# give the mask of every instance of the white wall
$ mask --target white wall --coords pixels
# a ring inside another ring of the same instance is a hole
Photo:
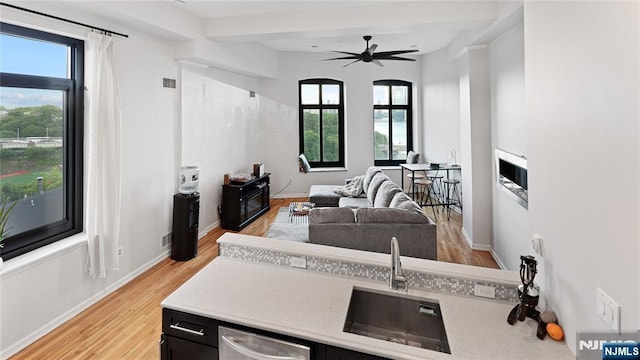
[[[460,159],[462,182],[461,181],[463,215],[462,232],[472,248],[480,250],[490,250],[492,234],[492,225],[491,172],[493,159],[491,145],[490,81],[489,72],[488,51],[485,45],[466,48],[459,57],[460,81],[460,134],[461,150]]]
[[[424,143],[421,152],[428,161],[439,162],[446,162],[453,161],[449,157],[449,152],[453,149],[456,153],[456,162],[460,161],[460,111],[459,72],[457,59],[448,58],[448,50],[444,49],[422,56],[422,82],[423,132]]]
[[[521,155],[527,155],[527,142],[525,116],[524,71],[524,25],[520,24],[492,41],[489,45],[489,52],[491,87],[492,148],[500,148]],[[517,271],[520,264],[520,255],[533,253],[529,241],[530,235],[528,211],[509,197],[503,190],[499,189],[492,187],[493,193],[493,240],[492,247],[495,255],[507,269]],[[495,184],[495,161],[492,167],[493,178],[492,183]]]
[[[273,80],[260,80],[260,90],[261,154],[264,160],[266,171],[272,173],[272,193],[279,192],[290,181],[292,182],[280,195],[306,195],[311,184],[343,184],[346,178],[362,174],[374,163],[373,154],[372,89],[374,80],[385,79],[398,79],[413,82],[414,112],[413,124],[420,124],[421,116],[419,104],[420,94],[421,67],[419,62],[384,61],[384,68],[371,63],[356,63],[344,68],[345,61],[320,61],[329,57],[325,54],[288,52],[280,54],[280,78]],[[346,112],[346,171],[299,173],[297,159],[299,149],[298,144],[298,81],[307,78],[331,78],[344,81]],[[414,127],[414,148],[421,149],[420,128]],[[400,170],[388,170],[384,172],[400,185]]]
[[[217,70],[183,66],[181,80],[182,92],[182,156],[182,166],[195,165],[199,167],[200,175],[200,210],[199,231],[204,233],[220,223],[217,208],[221,201],[221,190],[224,174],[252,173],[252,164],[262,162],[260,141],[264,136],[260,133],[259,114],[260,98],[250,96],[249,90],[257,90],[257,80],[250,78]]]
[[[138,32],[120,28],[113,30],[130,34],[128,39],[115,37],[115,56],[121,93],[123,115],[122,128],[122,209],[120,241],[125,253],[120,258],[120,270],[111,273],[107,279],[89,280],[83,269],[86,258],[86,244],[81,240],[65,250],[52,251],[74,241],[66,240],[29,254],[35,256],[41,253],[40,261],[16,268],[22,256],[5,262],[2,272],[0,290],[0,358],[6,358],[63,322],[166,256],[166,249],[161,248],[161,237],[171,231],[172,194],[177,190],[177,146],[179,140],[176,136],[178,109],[178,94],[176,90],[162,88],[162,77],[177,78],[177,67],[171,55],[172,51],[169,45]],[[88,30],[3,8],[2,21],[17,21],[23,24],[80,36]],[[46,3],[38,3],[42,8],[32,4],[31,8],[64,17],[69,15],[108,29],[111,25],[82,12],[61,12],[60,7],[45,8]]]
[[[565,331],[567,344],[575,351],[576,331],[603,331],[608,329],[595,312],[596,287],[600,287],[621,306],[621,326],[624,331],[640,329],[640,200],[640,135],[639,122],[640,72],[639,37],[640,11],[638,2],[525,2],[525,19],[524,23],[527,148],[529,175],[529,208],[532,231],[542,235],[546,249],[544,286],[543,290],[551,310],[556,312]]]

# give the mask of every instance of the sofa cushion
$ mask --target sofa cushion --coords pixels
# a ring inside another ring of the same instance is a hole
[[[413,211],[422,215],[426,217],[423,210],[422,209],[417,203],[413,201],[409,198],[405,199],[404,198],[399,196],[399,198],[397,199],[393,199],[390,205],[390,208],[399,209],[401,209]],[[405,195],[406,197],[406,194],[402,194]]]
[[[357,218],[359,223],[394,223],[413,224],[428,223],[429,221],[423,212],[418,213],[414,211],[394,208],[360,208],[357,212]]]
[[[329,206],[333,207],[337,207],[341,195],[334,192],[334,188],[338,187],[340,185],[311,185],[309,195],[309,201],[313,203],[318,207],[325,207]]]
[[[380,207],[389,207],[390,204],[394,196],[398,193],[403,192],[398,185],[391,181],[386,181],[381,184],[379,188],[374,201],[373,206],[377,208]]]
[[[341,197],[338,203],[339,208],[340,207],[344,207],[348,208],[355,209],[363,207],[373,207],[373,204],[365,197],[359,197],[355,198],[349,197]]]
[[[412,200],[406,193],[402,192],[400,193],[396,193],[392,199],[388,207],[393,208],[397,208],[400,203],[407,202],[411,202]]]
[[[372,166],[367,169],[363,181],[363,190],[366,195],[370,183],[376,173],[382,173],[381,169],[377,167]]]
[[[335,223],[355,223],[355,218],[354,211],[350,208],[314,208],[309,211],[309,223],[312,224]]]
[[[379,173],[375,174],[368,187],[367,192],[367,197],[372,204],[376,203],[375,202],[375,198],[377,194],[377,192],[382,183],[386,181],[391,181],[389,177],[385,174],[381,172],[382,173]]]

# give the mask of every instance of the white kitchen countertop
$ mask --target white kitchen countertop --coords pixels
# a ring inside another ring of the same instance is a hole
[[[542,341],[535,336],[537,323],[531,319],[511,325],[507,324],[506,318],[514,303],[414,289],[410,288],[406,294],[439,302],[451,351],[451,355],[342,332],[353,287],[402,294],[406,292],[392,290],[383,282],[327,274],[301,269],[245,261],[219,256],[162,302],[163,307],[335,346],[395,359],[419,360],[428,359],[576,359],[566,344],[546,338]],[[320,246],[315,248],[305,244],[227,233],[218,242],[275,249],[286,247],[288,251],[297,250],[307,254],[319,252],[324,256],[332,254],[338,257],[356,258],[360,261],[388,262],[389,255],[364,252]],[[402,257],[403,267],[424,270],[425,265],[433,273],[461,274],[459,273],[477,274],[479,278],[513,282],[513,273],[452,264],[425,261]]]

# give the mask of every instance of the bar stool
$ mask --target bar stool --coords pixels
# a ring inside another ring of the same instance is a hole
[[[414,198],[415,196],[416,195],[411,192],[414,191],[414,184],[415,180],[422,179],[423,179],[426,177],[422,174],[420,174],[412,172],[413,173],[408,173],[406,176],[410,179],[408,192],[407,190],[406,192],[411,194]]]
[[[462,212],[461,200],[460,193],[458,188],[458,184],[460,184],[460,180],[447,178],[442,180],[442,182],[445,186],[446,198],[445,202],[447,210],[447,220],[451,219],[450,218],[451,205],[456,205],[460,208],[461,214]]]
[[[437,170],[436,173],[432,175],[427,174],[427,179],[431,181],[432,181],[433,185],[432,186],[433,192],[436,198],[439,203],[444,203],[446,199],[446,198],[442,182],[444,176],[440,175],[439,176]]]
[[[433,188],[433,182],[426,179],[422,178],[420,179],[416,179],[415,183],[417,191],[416,192],[421,194],[418,202],[421,207],[426,206],[431,207],[436,221],[437,221],[437,216],[435,207],[438,205],[434,203],[432,198]]]

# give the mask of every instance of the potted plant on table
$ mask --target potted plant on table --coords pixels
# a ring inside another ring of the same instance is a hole
[[[10,214],[13,209],[17,203],[17,201],[12,203],[4,202],[0,208],[0,249],[4,248],[4,240],[8,235],[10,228],[6,227],[8,220]],[[2,259],[0,255],[0,269],[2,266]],[[0,254],[1,256],[1,249]]]

